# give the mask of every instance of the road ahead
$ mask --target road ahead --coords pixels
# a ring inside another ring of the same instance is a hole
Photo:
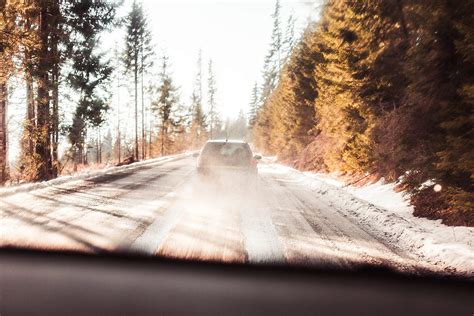
[[[24,193],[18,193],[0,198],[0,242],[3,247],[9,245],[47,249],[68,249],[93,252],[108,251],[133,251],[179,258],[236,262],[285,262],[297,264],[328,264],[346,267],[359,263],[386,264],[408,270],[415,265],[408,255],[376,239],[357,225],[356,221],[342,214],[316,196],[307,188],[268,163],[259,164],[259,179],[257,188],[244,191],[203,189],[196,178],[194,158],[185,158],[173,161],[153,163],[134,169],[111,173],[86,180],[78,180]]]

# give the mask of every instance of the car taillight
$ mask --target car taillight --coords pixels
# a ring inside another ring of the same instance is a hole
[[[253,159],[251,159],[251,166],[253,167],[257,167],[257,160]]]

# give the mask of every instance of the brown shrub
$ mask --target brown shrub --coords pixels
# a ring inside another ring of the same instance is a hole
[[[431,186],[418,191],[412,195],[411,203],[414,207],[414,216],[423,217],[431,219],[441,219],[443,224],[455,226],[467,226],[474,227],[474,196],[471,192],[466,192],[456,188],[445,188],[440,192],[435,192]]]
[[[294,161],[294,167],[300,170],[309,171],[316,171],[325,172],[329,171],[324,159],[326,152],[330,149],[329,138],[319,135],[303,149],[297,160]]]

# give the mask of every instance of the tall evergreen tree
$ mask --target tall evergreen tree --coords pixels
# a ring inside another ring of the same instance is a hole
[[[147,22],[144,14],[142,5],[134,1],[132,5],[132,9],[126,18],[125,24],[126,26],[126,33],[124,57],[124,62],[127,72],[133,74],[134,88],[134,103],[135,125],[135,142],[134,155],[135,159],[139,160],[139,139],[138,135],[139,131],[138,124],[138,86],[139,76],[144,72],[151,50],[150,46],[151,38],[151,33],[149,32]],[[144,120],[142,123],[142,131],[144,128]]]
[[[193,93],[191,100],[191,114],[190,135],[191,139],[190,141],[192,148],[197,148],[201,146],[207,138],[207,134],[206,127],[207,129],[206,119],[207,119],[198,97],[196,93]]]
[[[415,206],[415,213],[434,218],[443,218],[449,223],[474,224],[474,188],[472,154],[473,143],[472,94],[474,61],[471,54],[472,50],[471,45],[467,44],[472,37],[471,33],[474,27],[472,2],[455,2],[447,0],[438,0],[412,6],[406,8],[410,18],[409,35],[418,43],[409,48],[405,70],[408,75],[409,83],[402,106],[395,112],[390,123],[397,119],[402,128],[396,130],[395,144],[398,154],[394,159],[404,169],[413,171],[406,175],[403,182],[414,194],[412,202]],[[431,186],[422,186],[428,179],[442,185],[443,191],[434,194]]]
[[[167,149],[169,148],[170,144],[169,132],[177,122],[174,121],[173,112],[177,110],[178,102],[179,102],[178,97],[177,90],[173,83],[168,71],[168,56],[162,56],[162,69],[160,75],[160,85],[157,92],[158,95],[158,99],[152,103],[152,108],[159,120],[160,138],[160,149],[161,155],[167,154]]]
[[[274,11],[272,15],[273,21],[273,26],[271,38],[270,47],[268,52],[264,60],[263,79],[263,83],[261,89],[261,93],[260,100],[261,104],[264,104],[266,100],[276,86],[278,79],[278,75],[281,69],[282,63],[282,34],[280,22],[280,12],[281,6],[279,0],[276,0]]]
[[[196,75],[194,82],[194,90],[191,99],[191,118],[190,131],[191,143],[193,147],[200,147],[207,138],[207,132],[206,130],[207,126],[206,121],[207,119],[203,109],[202,99],[202,51],[200,50],[198,54],[197,66],[197,70]]]
[[[146,139],[145,116],[145,101],[144,76],[147,71],[153,64],[153,50],[151,42],[152,42],[152,36],[150,31],[145,27],[145,31],[142,35],[142,41],[143,43],[141,47],[140,55],[141,89],[141,114],[142,122],[141,120],[142,142],[141,140],[142,148],[142,159],[146,159]],[[145,19],[145,24],[147,24],[146,21],[146,16]]]
[[[297,42],[297,40],[295,36],[295,22],[296,22],[295,18],[293,14],[290,14],[287,20],[286,24],[286,28],[282,41],[282,64],[283,64],[287,61],[291,54],[291,53]]]
[[[106,158],[106,162],[108,162],[113,161],[114,157],[113,148],[113,140],[112,133],[110,129],[108,129],[106,134],[104,138],[103,139],[101,146],[101,151],[102,157]]]
[[[78,91],[80,95],[74,116],[72,125],[69,131],[69,139],[72,146],[75,164],[83,161],[86,131],[87,127],[98,128],[104,121],[104,115],[109,107],[108,102],[102,95],[107,89],[112,72],[112,67],[109,60],[106,60],[102,53],[98,53],[99,47],[99,34],[111,26],[114,20],[116,5],[105,1],[98,1],[86,0],[78,3],[73,2],[69,5],[65,18],[71,30],[69,35],[70,41],[67,46],[67,55],[70,59],[72,66],[67,78],[69,84],[74,90]]]
[[[202,50],[199,50],[198,54],[197,65],[197,71],[196,73],[194,90],[195,94],[195,104],[201,107],[202,109],[203,103],[203,98],[202,77]]]
[[[217,109],[216,99],[216,95],[217,91],[214,72],[213,71],[212,60],[209,60],[208,69],[208,85],[207,90],[209,111],[208,113],[209,123],[210,135],[210,139],[212,139],[220,132],[219,130],[220,122],[219,113]]]
[[[248,124],[251,128],[255,125],[257,118],[257,117],[259,110],[259,98],[258,85],[255,81],[254,86],[252,89],[251,98],[249,106],[248,121],[249,119]]]
[[[121,81],[122,77],[122,73],[121,69],[122,65],[119,51],[117,47],[117,42],[114,49],[114,62],[115,70],[114,72],[116,84],[116,88],[115,92],[116,98],[116,108],[115,110],[117,114],[116,131],[116,140],[114,145],[117,157],[117,160],[120,164],[121,160],[122,152],[121,148],[122,144],[121,125],[121,105],[120,92],[122,85]]]

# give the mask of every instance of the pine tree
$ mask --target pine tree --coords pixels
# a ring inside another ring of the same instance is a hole
[[[108,129],[106,134],[102,141],[101,148],[102,156],[105,157],[107,163],[111,162],[114,158],[113,147],[113,141],[112,134],[110,129]]]
[[[199,50],[198,54],[197,67],[197,71],[195,79],[195,85],[194,90],[195,94],[195,98],[194,100],[196,105],[201,107],[201,109],[203,105],[203,101],[202,80],[202,50]]]
[[[152,38],[151,32],[146,28],[145,31],[142,35],[142,43],[140,54],[141,90],[141,116],[142,120],[141,124],[142,136],[142,159],[146,159],[146,140],[145,117],[145,111],[144,80],[144,76],[147,71],[153,64],[153,59],[152,59],[154,55],[151,42]],[[147,23],[145,17],[145,25]]]
[[[291,54],[297,42],[296,38],[295,37],[295,17],[291,14],[290,14],[287,21],[285,33],[282,42],[282,64],[283,64],[287,61]]]
[[[281,71],[282,67],[282,61],[283,55],[282,51],[283,37],[281,29],[280,14],[281,7],[280,0],[276,0],[275,7],[274,11],[272,15],[273,21],[273,25],[271,41],[271,46],[270,50],[273,57],[273,61],[275,64],[276,70],[277,75]]]
[[[307,30],[303,35],[303,39],[294,49],[286,67],[282,75],[282,86],[287,88],[285,92],[281,97],[280,112],[283,116],[282,120],[282,136],[285,145],[282,148],[282,156],[290,160],[295,160],[299,158],[295,153],[301,153],[306,146],[311,142],[312,138],[316,133],[315,128],[318,119],[315,110],[314,103],[317,97],[318,85],[317,78],[314,77],[314,71],[316,64],[322,61],[322,56],[313,38],[314,34],[311,30]]]
[[[206,129],[207,127],[206,120],[206,116],[199,101],[199,98],[194,92],[192,96],[191,111],[191,119],[190,130],[191,144],[193,148],[197,148],[201,147],[204,142],[207,138],[207,133]]]
[[[210,139],[212,139],[220,132],[219,128],[220,122],[219,113],[217,109],[216,98],[217,89],[216,86],[215,77],[212,66],[212,58],[208,65],[208,103],[209,109],[208,113],[210,134]]]
[[[261,89],[260,103],[264,104],[266,100],[276,86],[278,79],[278,75],[281,69],[282,63],[282,35],[280,21],[280,10],[281,8],[279,0],[276,0],[275,7],[274,11],[272,15],[273,21],[273,26],[270,45],[269,51],[265,57],[264,61],[263,78],[263,83]]]
[[[270,145],[270,140],[273,135],[273,131],[271,116],[270,114],[272,110],[271,104],[265,103],[259,110],[258,115],[255,123],[253,127],[253,137],[252,141],[257,148],[264,153],[274,153],[270,148],[269,143]]]
[[[318,27],[317,33],[318,39],[318,48],[321,52],[323,59],[316,65],[315,72],[316,79],[319,83],[317,88],[318,98],[315,104],[319,117],[317,128],[320,132],[322,138],[327,139],[325,146],[332,150],[324,150],[324,162],[330,171],[346,168],[341,158],[346,145],[351,135],[349,123],[345,120],[345,113],[350,110],[349,107],[356,107],[351,91],[354,84],[352,79],[348,56],[355,38],[353,31],[348,26],[347,15],[352,14],[350,8],[345,1],[329,1],[323,11],[321,23]]]
[[[124,63],[127,72],[133,74],[134,86],[135,135],[135,144],[134,155],[135,159],[139,160],[138,121],[138,79],[139,75],[143,74],[148,63],[148,59],[151,57],[150,50],[151,34],[148,30],[148,25],[143,10],[142,5],[134,1],[132,5],[132,9],[126,18],[125,22],[127,35],[125,40]],[[144,130],[144,122],[142,119],[142,130]],[[142,118],[143,116],[144,109],[142,106]]]
[[[206,121],[207,119],[203,109],[202,100],[202,51],[200,50],[198,54],[197,67],[197,71],[196,76],[194,82],[194,90],[191,99],[191,108],[190,106],[191,113],[190,134],[192,147],[197,148],[201,146],[207,138],[207,132],[206,130],[207,126]]]
[[[460,3],[456,10],[452,10],[448,17],[451,24],[451,32],[454,33],[452,38],[454,47],[453,54],[456,59],[456,66],[450,78],[456,78],[456,86],[457,102],[451,106],[443,106],[442,111],[443,121],[440,125],[445,135],[445,148],[436,153],[439,160],[436,167],[443,178],[448,179],[450,185],[459,187],[466,193],[471,195],[471,204],[472,202],[472,194],[474,190],[474,158],[474,117],[471,112],[474,108],[474,76],[474,46],[472,45],[474,38],[474,22],[472,18],[474,13],[474,1],[471,0]]]
[[[121,125],[121,110],[120,89],[122,86],[121,81],[121,77],[122,73],[121,68],[122,65],[119,51],[117,47],[117,43],[115,43],[114,54],[114,58],[115,70],[114,72],[116,84],[116,110],[117,114],[116,133],[116,140],[114,145],[117,156],[117,162],[120,163],[122,154],[121,148],[122,144]]]
[[[251,98],[249,106],[249,111],[248,115],[249,119],[248,124],[250,128],[253,128],[256,122],[259,110],[259,103],[258,86],[256,81],[252,90]]]
[[[413,37],[417,37],[417,44],[409,48],[405,70],[408,74],[409,84],[402,107],[396,111],[396,119],[403,124],[404,129],[398,130],[396,146],[399,156],[395,158],[400,167],[413,171],[406,176],[403,182],[414,194],[412,201],[415,207],[415,214],[436,218],[442,218],[448,223],[474,225],[474,188],[472,154],[473,143],[472,94],[474,61],[471,54],[472,50],[469,42],[473,28],[472,16],[473,12],[472,2],[454,2],[446,0],[438,0],[420,5],[406,8],[411,16],[416,16],[417,24],[414,24]],[[428,180],[442,185],[443,190],[435,194],[431,187],[420,186]],[[409,145],[411,150],[405,153]],[[425,34],[421,38],[417,34]]]
[[[89,0],[81,3],[71,3],[65,16],[67,23],[71,29],[70,36],[71,41],[67,44],[67,55],[71,61],[72,68],[67,77],[68,83],[74,90],[78,91],[80,96],[75,111],[72,125],[69,132],[69,139],[72,146],[74,158],[74,163],[83,162],[84,146],[87,127],[98,129],[104,121],[104,114],[109,108],[108,101],[100,95],[107,90],[112,71],[112,67],[109,60],[106,60],[102,53],[98,53],[99,47],[99,34],[110,26],[114,21],[115,6],[106,2]]]
[[[160,130],[160,151],[162,156],[168,153],[167,150],[170,146],[170,141],[169,134],[175,124],[173,113],[177,109],[178,103],[178,98],[177,91],[168,72],[168,56],[162,56],[162,69],[160,75],[160,85],[157,92],[158,96],[158,99],[152,103],[152,108],[159,120],[160,124],[159,126]]]

